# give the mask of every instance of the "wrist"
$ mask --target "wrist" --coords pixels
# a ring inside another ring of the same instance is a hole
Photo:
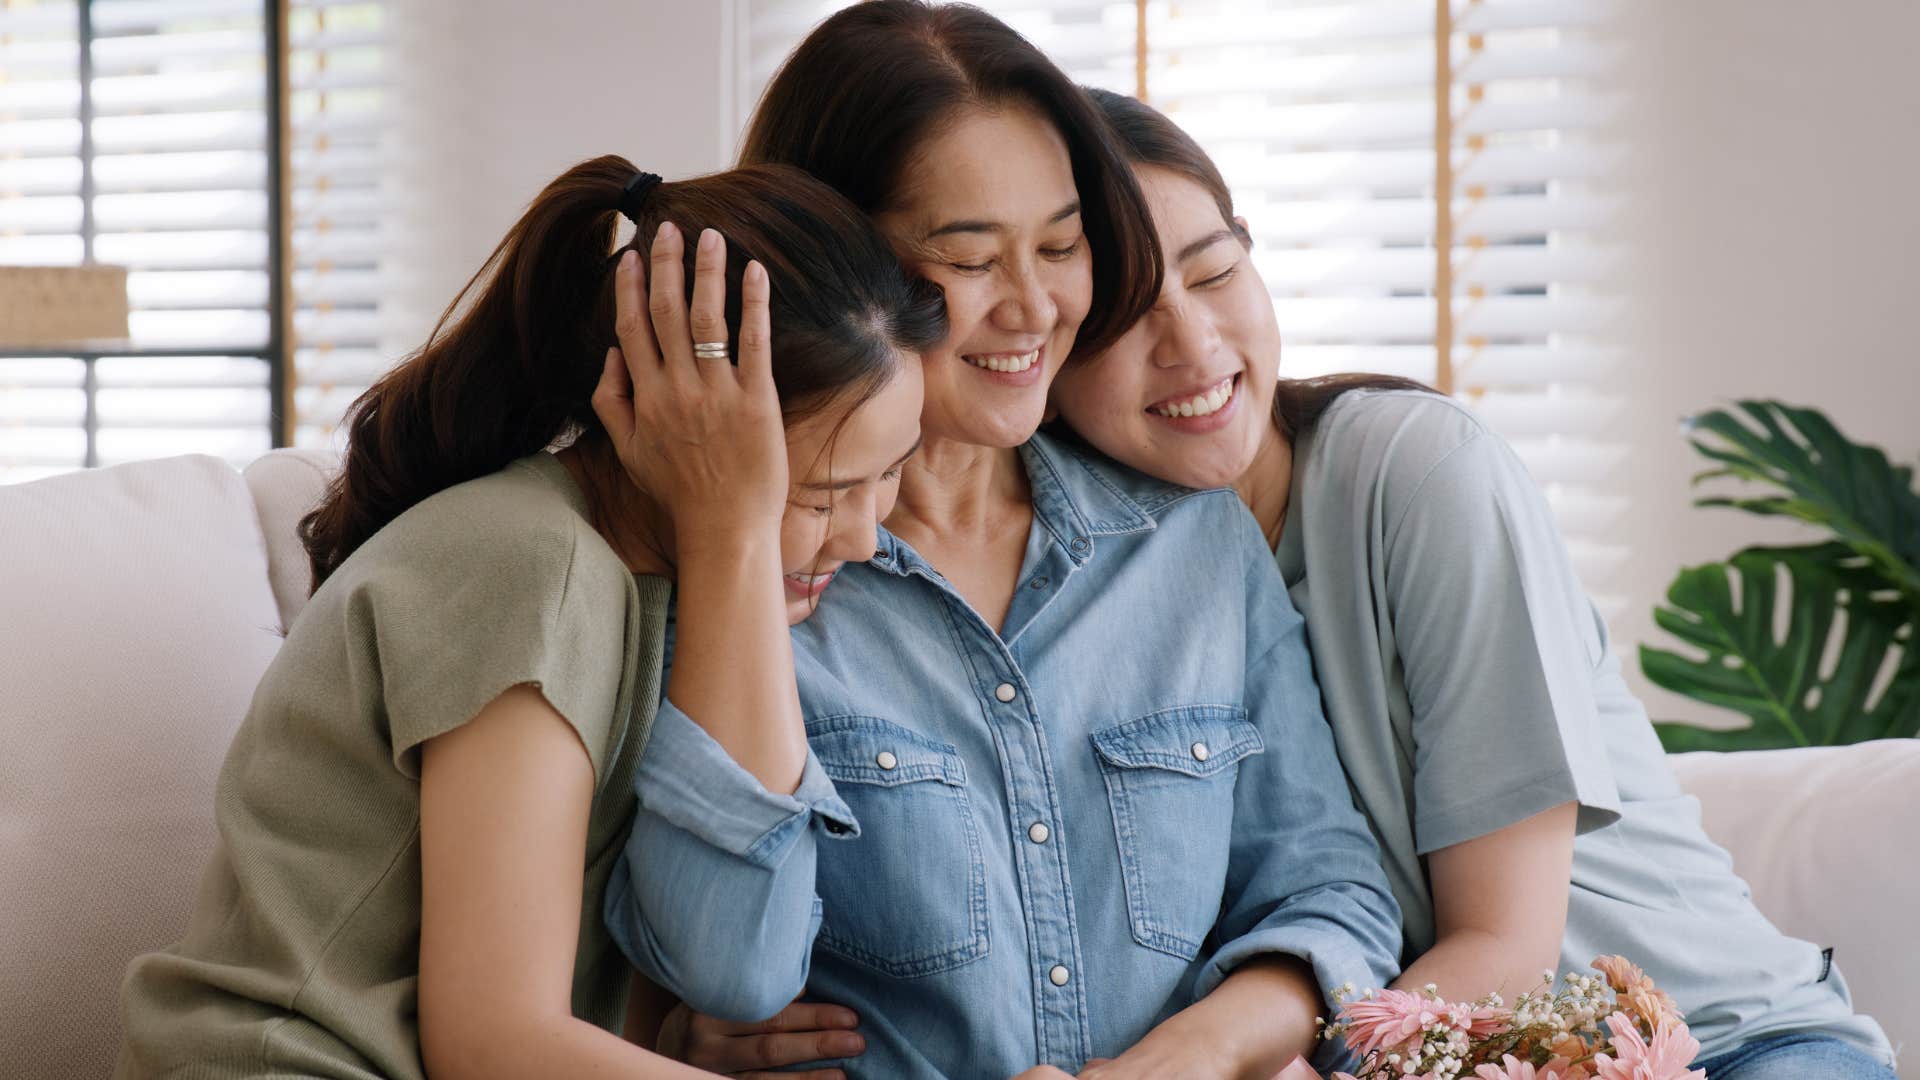
[[[677,560],[684,566],[688,559],[706,556],[720,556],[735,560],[769,552],[778,560],[781,518],[777,513],[770,515],[728,511],[697,515],[676,515],[672,523]]]

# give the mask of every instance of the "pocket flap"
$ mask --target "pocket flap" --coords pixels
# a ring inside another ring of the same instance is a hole
[[[1245,718],[1245,709],[1231,706],[1201,705],[1168,709],[1094,733],[1090,737],[1097,754],[1111,766],[1127,769],[1153,768],[1196,777],[1210,777],[1230,768],[1247,756],[1264,752],[1264,745],[1256,727]]]
[[[931,780],[962,788],[966,782],[965,768],[955,748],[885,720],[862,716],[834,716],[808,720],[806,726],[810,747],[826,773],[833,781],[888,786]]]

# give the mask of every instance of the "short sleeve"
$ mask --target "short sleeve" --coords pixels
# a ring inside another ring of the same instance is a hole
[[[625,676],[628,594],[634,588],[581,558],[575,530],[556,528],[458,536],[411,530],[412,551],[380,558],[355,584],[355,594],[346,606],[349,634],[372,661],[370,670],[353,673],[368,679],[382,706],[395,767],[410,778],[419,777],[419,745],[466,723],[503,692],[518,685],[533,685],[578,734],[591,758],[597,785],[619,735],[615,715]]]
[[[1606,648],[1603,631],[1572,566],[1546,500],[1510,447],[1481,429],[1434,461],[1418,463],[1423,471],[1386,532],[1386,584],[1394,634],[1413,717],[1415,840],[1420,855],[1474,839],[1568,801],[1579,803],[1578,830],[1599,828],[1619,818],[1620,800],[1600,729],[1594,682]]]

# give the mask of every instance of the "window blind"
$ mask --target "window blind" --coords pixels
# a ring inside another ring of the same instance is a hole
[[[266,43],[263,6],[230,0],[157,3],[144,0],[49,1],[0,7],[0,204],[0,262],[68,266],[89,261],[128,266],[129,340],[122,355],[103,358],[44,356],[0,358],[0,480],[18,480],[79,466],[191,451],[210,452],[243,462],[271,445],[270,413]]]
[[[1081,81],[1138,94],[1190,131],[1219,163],[1255,236],[1254,260],[1272,291],[1284,340],[1283,373],[1298,377],[1341,371],[1373,371],[1419,378],[1459,396],[1515,445],[1559,517],[1578,570],[1605,614],[1621,611],[1623,600],[1609,589],[1629,554],[1613,535],[1628,506],[1620,475],[1627,449],[1615,435],[1626,404],[1608,388],[1623,359],[1609,332],[1618,320],[1620,250],[1608,240],[1621,207],[1622,153],[1610,124],[1621,107],[1615,0],[1451,0],[1444,23],[1435,0],[1055,0],[985,0],[979,5],[1010,22]],[[753,0],[741,99],[750,108],[783,56],[816,21],[845,4],[803,0]],[[1449,161],[1444,231],[1451,235],[1444,284],[1440,265],[1442,146]],[[1443,81],[1438,56],[1444,39],[1448,60]],[[1452,327],[1440,331],[1443,297]]]
[[[389,116],[391,5],[363,0],[291,0],[289,20],[291,243],[294,336],[290,379],[293,441],[298,446],[338,445],[336,428],[349,404],[414,343],[398,341],[393,331],[395,298],[404,291],[396,259],[400,226],[391,189],[396,142]]]
[[[365,0],[289,0],[286,30],[288,206],[285,230],[289,313],[281,401],[274,401],[270,363],[269,110],[266,5],[257,0],[13,0],[0,6],[0,260],[19,265],[119,264],[129,266],[130,355],[98,358],[11,355],[0,341],[0,482],[23,480],[82,466],[186,452],[214,453],[241,465],[271,447],[274,412],[280,411],[295,444],[328,444],[347,404],[411,345],[393,332],[395,307],[409,297],[394,259],[398,222],[387,188],[395,148],[387,101],[390,4]],[[87,28],[92,123],[82,125],[82,25]]]

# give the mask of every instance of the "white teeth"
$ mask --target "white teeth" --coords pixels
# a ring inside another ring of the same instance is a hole
[[[963,356],[963,360],[972,365],[988,370],[1007,373],[1017,373],[1026,371],[1036,363],[1040,354],[1040,349],[1028,353],[1011,357],[999,356],[978,358]]]
[[[1150,411],[1169,418],[1203,417],[1219,410],[1233,397],[1233,377],[1230,376],[1204,393],[1176,402],[1152,407]]]

